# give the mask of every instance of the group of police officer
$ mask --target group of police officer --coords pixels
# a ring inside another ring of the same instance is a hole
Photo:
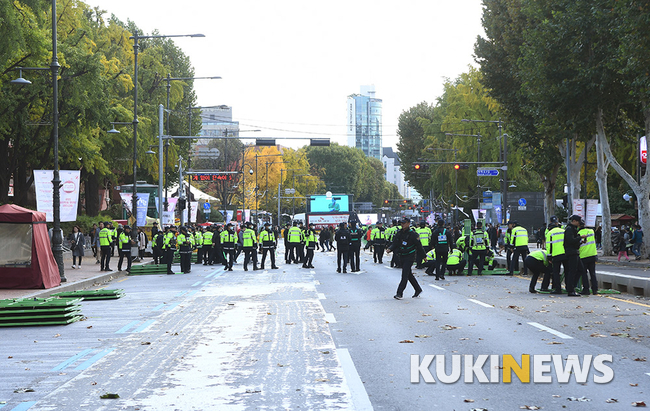
[[[100,271],[111,271],[110,264],[111,257],[114,253],[113,248],[117,244],[119,256],[118,265],[118,270],[121,271],[123,263],[126,259],[126,271],[130,273],[132,264],[131,251],[131,247],[137,243],[130,237],[131,227],[127,225],[120,230],[113,226],[112,222],[108,221],[99,223],[99,233],[98,233],[101,257],[100,264]]]
[[[206,227],[192,226],[181,226],[178,235],[176,226],[165,227],[164,231],[154,230],[153,235],[153,250],[155,264],[167,264],[167,274],[174,274],[171,268],[177,249],[180,255],[181,272],[186,273],[191,272],[191,259],[193,251],[197,250],[195,264],[207,265],[222,264],[229,271],[233,271],[233,265],[240,253],[244,252],[244,260],[243,265],[244,271],[248,271],[248,266],[252,262],[253,270],[263,269],[268,255],[270,254],[271,269],[278,269],[275,262],[275,250],[277,246],[277,233],[272,229],[270,224],[266,223],[263,230],[258,235],[255,226],[250,222],[246,222],[238,233],[232,223],[221,225],[214,224]],[[259,268],[257,255],[258,245],[262,253],[262,259]]]

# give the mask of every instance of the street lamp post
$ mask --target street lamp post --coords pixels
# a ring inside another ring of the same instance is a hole
[[[143,36],[139,35],[137,29],[130,38],[135,41],[133,46],[134,52],[134,105],[133,128],[133,189],[132,208],[135,219],[132,230],[132,235],[134,239],[137,238],[137,135],[138,115],[137,111],[138,89],[138,63],[139,39],[161,38],[182,37],[206,37],[202,34],[180,35],[151,35]]]

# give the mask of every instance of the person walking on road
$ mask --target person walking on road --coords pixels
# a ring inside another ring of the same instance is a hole
[[[393,241],[386,253],[394,252],[399,253],[402,266],[402,271],[401,280],[399,284],[394,298],[399,300],[403,298],[403,293],[406,287],[407,283],[411,284],[415,291],[413,298],[419,297],[423,291],[412,272],[412,266],[415,260],[417,253],[422,253],[423,249],[418,234],[410,229],[410,221],[407,217],[401,220],[401,229],[395,233]]]
[[[342,272],[347,274],[347,266],[349,257],[350,243],[350,233],[345,223],[341,222],[339,228],[336,232],[334,238],[337,244],[337,273],[341,273],[341,263],[343,263],[343,267]]]
[[[641,258],[640,249],[642,245],[643,241],[643,232],[641,227],[638,223],[634,226],[634,230],[631,241],[632,243],[632,251],[635,256],[635,260],[640,260]]]

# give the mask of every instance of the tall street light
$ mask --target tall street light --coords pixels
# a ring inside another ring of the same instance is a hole
[[[53,127],[52,131],[54,164],[53,171],[53,218],[52,251],[59,271],[61,282],[67,282],[64,271],[60,213],[60,187],[61,183],[59,169],[59,152],[58,141],[59,135],[58,131],[59,125],[58,96],[58,74],[60,66],[58,62],[57,31],[57,21],[56,0],[52,0],[52,58],[50,66],[52,77],[53,101]],[[32,84],[27,80],[23,78],[21,70],[19,79],[13,80],[12,83],[23,84]],[[48,70],[39,68],[18,68],[22,70]]]
[[[137,166],[137,135],[138,115],[137,111],[138,89],[138,62],[139,40],[142,39],[161,38],[184,37],[206,37],[202,34],[178,35],[156,35],[140,36],[136,30],[130,38],[134,40],[134,105],[133,128],[133,187],[132,208],[135,219],[132,230],[132,235],[134,239],[137,238]]]

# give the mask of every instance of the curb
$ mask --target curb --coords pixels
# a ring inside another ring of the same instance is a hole
[[[126,271],[114,271],[98,275],[97,276],[85,279],[80,281],[68,283],[63,283],[58,287],[47,289],[37,291],[21,298],[46,298],[54,294],[61,292],[74,291],[86,289],[93,286],[110,282],[116,279],[121,278],[126,276]]]

